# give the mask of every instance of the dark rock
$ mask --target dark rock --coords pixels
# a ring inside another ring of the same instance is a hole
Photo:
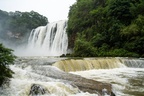
[[[40,95],[44,95],[46,92],[45,88],[42,86],[38,84],[33,84],[31,87],[31,89],[29,95],[31,96]]]

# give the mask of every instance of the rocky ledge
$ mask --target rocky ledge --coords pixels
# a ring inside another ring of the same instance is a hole
[[[57,79],[59,79],[64,82],[69,83],[74,86],[79,88],[81,91],[86,92],[99,94],[99,96],[104,96],[105,94],[111,96],[115,96],[115,95],[112,90],[112,86],[111,84],[95,81],[96,80],[87,79],[83,77],[69,73],[62,71],[59,69],[55,67],[51,66],[46,66],[48,67],[43,67],[37,68],[40,70],[36,70],[34,69],[36,73],[44,75],[50,77]],[[46,73],[43,73],[44,72]]]

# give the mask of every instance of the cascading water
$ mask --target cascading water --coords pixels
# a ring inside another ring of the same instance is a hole
[[[75,75],[62,71],[56,67],[52,66],[52,63],[64,59],[64,58],[45,57],[21,57],[20,59],[20,57],[16,59],[15,64],[16,65],[11,65],[10,67],[14,72],[13,77],[7,85],[7,83],[2,86],[4,87],[0,87],[0,96],[98,96],[96,88],[98,82],[97,82],[93,80],[83,78],[80,76]],[[102,83],[105,85],[103,87],[101,82],[98,83],[102,85],[99,85],[100,89],[101,87],[110,88],[112,87],[108,83],[109,87],[106,83]],[[94,92],[92,93],[85,92],[82,90],[88,89],[87,92],[89,90],[94,90]]]
[[[77,71],[82,71],[96,69],[107,69],[122,68],[144,68],[144,60],[140,59],[126,59],[122,58],[124,59],[120,58],[92,58],[94,59],[90,58],[92,59],[86,58],[88,59],[84,58],[86,59],[78,59],[64,60],[54,63],[53,65],[57,67],[66,72]]]
[[[59,21],[57,22],[50,23],[46,26],[42,26],[35,29],[31,32],[27,48],[24,50],[23,55],[28,56],[39,56],[37,57],[17,57],[15,64],[10,66],[11,70],[13,70],[15,74],[13,74],[13,78],[11,78],[9,83],[4,84],[0,89],[0,95],[3,96],[102,96],[99,94],[102,94],[104,89],[106,88],[108,92],[105,92],[112,95],[103,95],[105,96],[115,96],[110,92],[114,92],[118,96],[144,96],[144,68],[144,60],[142,59],[115,58],[92,58],[76,59],[72,59],[68,60],[67,58],[45,57],[43,56],[59,56],[67,53],[68,39],[66,32],[67,21]]]
[[[47,26],[42,26],[37,28],[33,30],[32,31],[29,37],[28,44],[27,48],[26,53],[25,55],[34,56],[59,56],[63,54],[67,54],[68,38],[66,33],[67,21],[62,20],[60,21],[47,24]]]
[[[15,64],[10,66],[10,68],[14,71],[13,78],[11,78],[9,83],[4,84],[3,87],[0,87],[0,96],[102,96],[95,92],[102,92],[102,90],[97,91],[99,88],[102,89],[102,87],[110,90],[111,88],[111,83],[112,85],[112,90],[116,95],[117,96],[144,96],[144,73],[143,75],[144,71],[143,64],[144,66],[144,61],[143,59],[139,59],[117,58],[92,58],[76,59],[72,59],[53,57],[42,57],[38,56],[34,57],[18,57],[15,62]],[[103,95],[106,96],[111,96],[109,95]],[[63,72],[66,71],[68,72]],[[81,78],[84,77],[86,78]],[[99,83],[102,82],[104,83]]]
[[[144,60],[142,59],[127,59],[123,60],[123,63],[127,66],[133,68],[144,68]]]
[[[64,71],[79,75],[89,79],[93,79],[94,80],[103,82],[110,83],[113,85],[113,90],[116,95],[117,96],[144,96],[144,59],[124,58],[86,58],[82,59],[71,59],[59,61],[53,64],[55,66],[59,68]]]
[[[122,60],[115,58],[106,58],[108,59],[104,58],[95,59],[91,59],[87,58],[89,59],[83,59],[85,60],[79,59],[73,60],[75,59],[68,60],[64,60],[57,62],[54,64],[53,65],[59,68],[64,71],[68,72],[73,71],[82,71],[86,70],[99,69],[107,69],[120,68],[127,67],[121,62]]]

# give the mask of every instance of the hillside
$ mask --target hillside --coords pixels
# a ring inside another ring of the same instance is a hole
[[[8,12],[0,10],[0,37],[1,41],[4,41],[6,43],[11,44],[11,46],[16,46],[20,44],[26,43],[27,41],[27,39],[32,29],[35,29],[36,27],[46,25],[48,22],[47,18],[45,16],[41,15],[38,13],[33,11],[29,12],[22,12],[18,11],[12,12]]]
[[[69,16],[67,32],[69,37],[69,48],[73,48],[73,51],[72,56],[86,57],[99,56],[118,56],[127,57],[125,56],[132,57],[144,57],[144,49],[143,51],[144,45],[144,0],[77,0],[77,2],[73,5],[71,7],[69,12]]]

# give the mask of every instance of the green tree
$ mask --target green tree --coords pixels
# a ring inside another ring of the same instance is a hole
[[[93,57],[97,55],[96,50],[92,45],[93,44],[91,44],[84,39],[84,36],[82,36],[79,34],[77,35],[81,37],[78,37],[76,41],[75,40],[74,53],[73,52],[72,56],[79,57]]]
[[[15,12],[11,12],[9,16],[11,17],[11,22],[10,20],[8,29],[13,32],[18,33],[18,32],[22,34],[25,34],[35,28],[39,26],[43,26],[47,24],[48,22],[48,21],[46,17],[41,15],[38,13],[33,11],[29,12],[21,12],[17,11]],[[18,26],[20,27],[17,27]]]
[[[133,56],[144,56],[144,52],[142,48],[144,48],[144,0],[77,0],[77,2],[70,8],[67,32],[69,37],[69,47],[75,48],[74,49],[74,53],[80,56]],[[90,54],[88,53],[93,53],[92,52],[97,54]]]
[[[127,50],[138,53],[138,54],[143,55],[144,51],[143,52],[144,44],[144,16],[140,15],[138,15],[138,16],[130,25],[123,28],[121,34],[124,38],[124,39],[126,42],[124,44],[124,48]]]
[[[109,16],[121,21],[122,22],[126,24],[129,24],[130,23],[132,18],[132,13],[131,15],[130,9],[131,5],[129,4],[132,3],[128,0],[108,0],[111,2],[108,2],[108,11],[109,9],[108,14]]]
[[[12,54],[12,50],[4,47],[1,43],[0,45],[0,85],[2,85],[5,80],[12,77],[12,73],[13,73],[11,69],[9,67],[10,64],[13,64],[16,57]]]
[[[28,39],[27,39],[32,29],[34,29],[39,26],[45,26],[48,22],[47,18],[45,16],[41,15],[38,13],[33,11],[29,12],[22,12],[18,11],[12,12],[7,12],[0,10],[0,38],[6,41],[8,41],[14,45],[15,46],[20,45],[26,43]]]

